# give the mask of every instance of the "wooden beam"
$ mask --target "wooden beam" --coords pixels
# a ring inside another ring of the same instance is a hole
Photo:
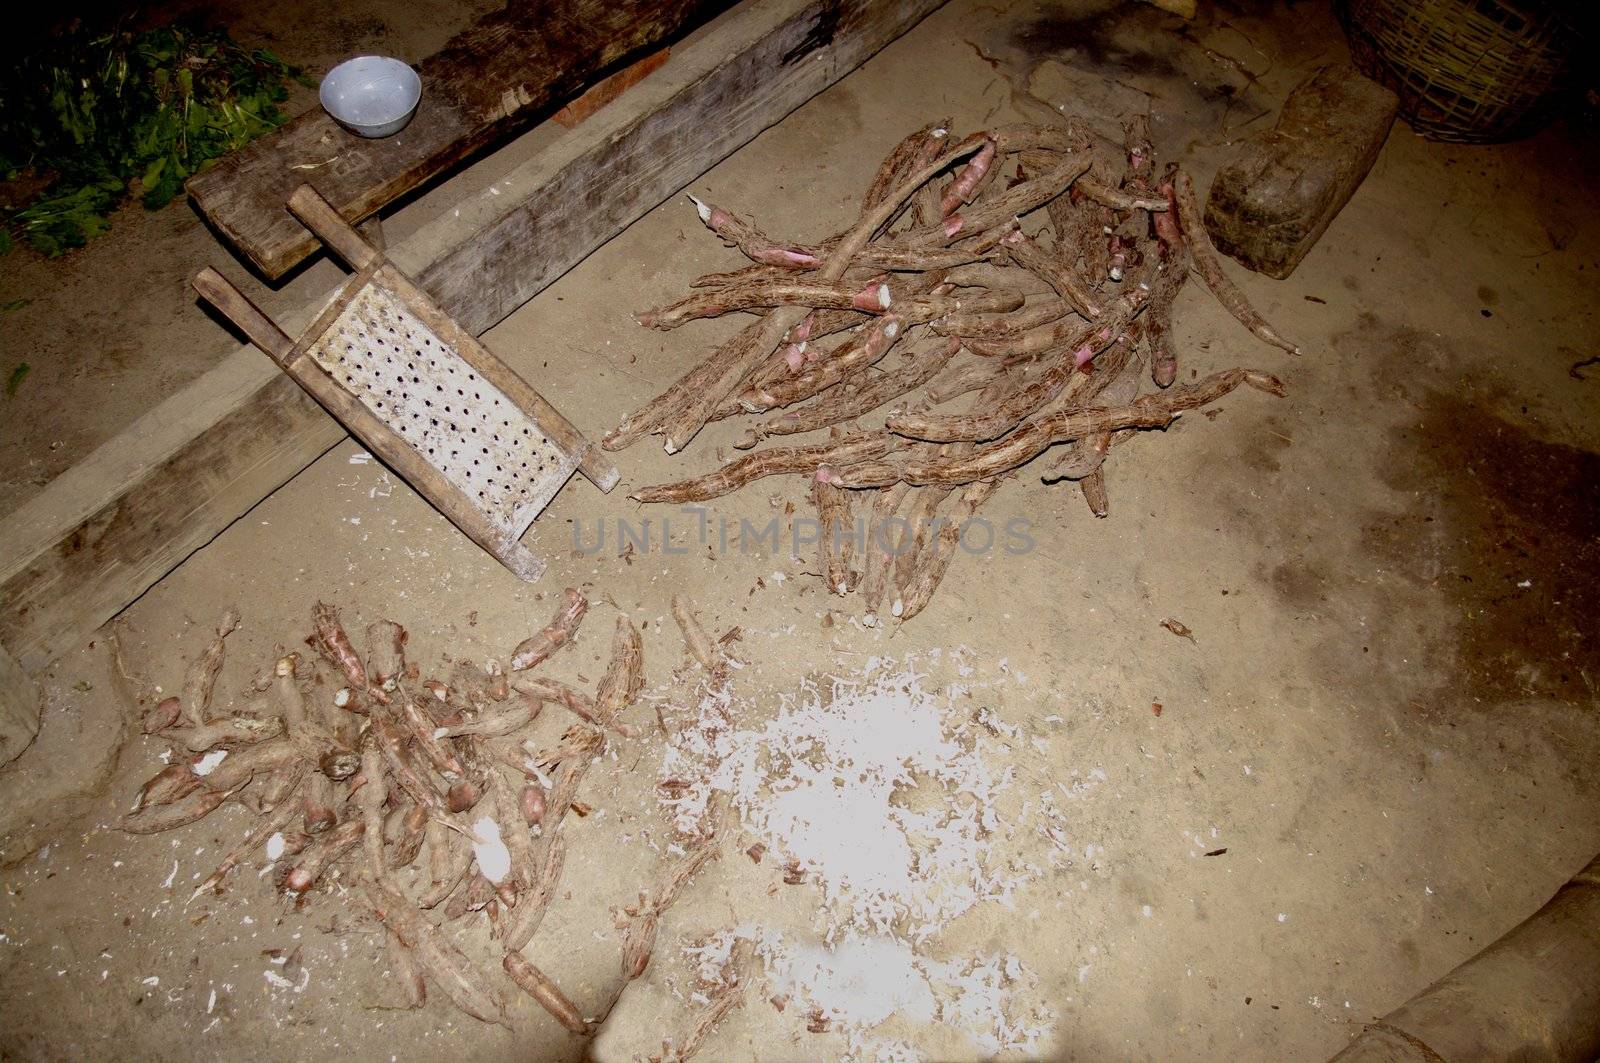
[[[942,0],[765,0],[733,9],[680,44],[660,70],[497,183],[493,192],[466,202],[395,248],[390,257],[474,335],[484,332],[639,217],[857,66],[941,4]],[[113,438],[0,523],[0,642],[31,673],[72,648],[245,512],[343,438],[343,430],[261,353],[246,346]],[[331,293],[283,320],[290,331],[302,330]]]
[[[309,181],[349,220],[355,223],[525,125],[597,80],[602,73],[631,55],[649,51],[725,4],[727,0],[542,0],[515,0],[483,17],[417,66],[424,90],[414,117],[401,133],[380,140],[365,139],[343,129],[319,106],[225,157],[187,183],[188,192],[207,219],[268,277],[275,279],[320,248],[317,241],[284,207],[290,192]]]

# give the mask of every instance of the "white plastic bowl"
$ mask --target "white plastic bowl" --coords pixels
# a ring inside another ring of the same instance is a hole
[[[383,56],[361,56],[340,63],[322,79],[318,96],[325,110],[344,127],[361,136],[371,138],[387,137],[401,130],[414,114],[421,96],[421,82],[417,73],[407,64],[397,59]]]

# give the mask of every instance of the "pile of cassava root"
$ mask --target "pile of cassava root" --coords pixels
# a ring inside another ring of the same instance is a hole
[[[423,1006],[429,986],[477,1020],[508,1024],[504,994],[511,984],[530,995],[571,1033],[591,1038],[626,986],[648,966],[660,917],[719,846],[727,808],[715,806],[694,826],[677,823],[676,845],[636,903],[614,913],[622,944],[612,991],[581,1010],[526,953],[563,875],[567,814],[589,815],[577,794],[586,774],[612,742],[635,737],[635,729],[619,718],[637,700],[643,685],[642,638],[625,615],[617,616],[609,664],[592,694],[532,671],[575,638],[589,605],[577,590],[568,588],[552,623],[513,649],[508,668],[455,661],[445,680],[423,679],[405,654],[406,631],[388,620],[367,627],[365,655],[357,650],[332,606],[316,605],[309,655],[285,654],[255,685],[255,696],[236,714],[213,714],[211,697],[238,614],[226,614],[207,648],[189,666],[180,694],[151,705],[142,729],[171,743],[170,764],[144,784],[121,829],[141,835],[195,822],[229,802],[249,810],[256,822],[190,897],[222,892],[230,874],[261,848],[284,891],[298,899],[338,881],[383,925],[389,965],[412,1007]],[[712,676],[724,670],[723,656],[686,602],[675,600],[673,610],[692,658]],[[497,952],[488,963],[469,958],[452,940],[457,921],[486,919]],[[573,717],[558,739],[535,743],[533,724],[546,709]],[[676,1042],[686,1048],[704,1038],[703,1019]],[[685,1058],[683,1049],[667,1049],[662,1058]]]
[[[862,590],[869,624],[886,599],[892,615],[906,621],[926,606],[960,544],[961,529],[1010,473],[1043,456],[1043,481],[1075,480],[1096,516],[1108,513],[1104,463],[1109,447],[1142,429],[1165,428],[1182,412],[1213,402],[1242,383],[1281,396],[1278,378],[1237,368],[1179,384],[1172,332],[1173,302],[1191,269],[1248,330],[1271,345],[1299,353],[1268,325],[1224,274],[1203,226],[1191,179],[1175,166],[1156,176],[1146,120],[1134,120],[1119,148],[1074,120],[1058,126],[1002,125],[958,140],[943,122],[907,136],[882,163],[851,228],[814,246],[776,239],[726,209],[693,200],[702,222],[753,262],[743,269],[699,277],[689,298],[639,316],[646,327],[664,329],[740,310],[757,319],[608,434],[603,445],[616,450],[658,433],[668,453],[680,452],[712,419],[759,416],[735,447],[751,450],[772,438],[828,430],[826,442],[766,446],[696,479],[643,488],[631,497],[647,503],[703,502],[778,473],[808,477],[821,524],[819,567],[831,594]],[[887,414],[867,427],[860,419],[881,409]],[[1146,375],[1157,390],[1140,395]]]

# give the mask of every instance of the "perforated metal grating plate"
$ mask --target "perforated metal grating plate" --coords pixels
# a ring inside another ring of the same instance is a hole
[[[482,510],[488,519],[512,537],[519,536],[575,469],[577,463],[555,444],[503,392],[482,377],[389,291],[369,283],[306,353],[339,384],[396,433]]]

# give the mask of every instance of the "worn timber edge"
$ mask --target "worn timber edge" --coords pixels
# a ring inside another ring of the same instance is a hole
[[[685,39],[659,71],[479,196],[454,209],[393,249],[390,256],[469,331],[480,335],[628,225],[901,35],[944,0],[781,0],[741,5]],[[107,442],[0,523],[0,642],[30,675],[79,644],[177,565],[344,437],[344,431],[262,353],[246,346]],[[284,319],[290,331],[303,328],[332,293]]]
[[[39,730],[42,705],[40,687],[34,680],[22,672],[21,667],[4,648],[0,645],[0,764],[5,764],[19,755],[32,743]]]

